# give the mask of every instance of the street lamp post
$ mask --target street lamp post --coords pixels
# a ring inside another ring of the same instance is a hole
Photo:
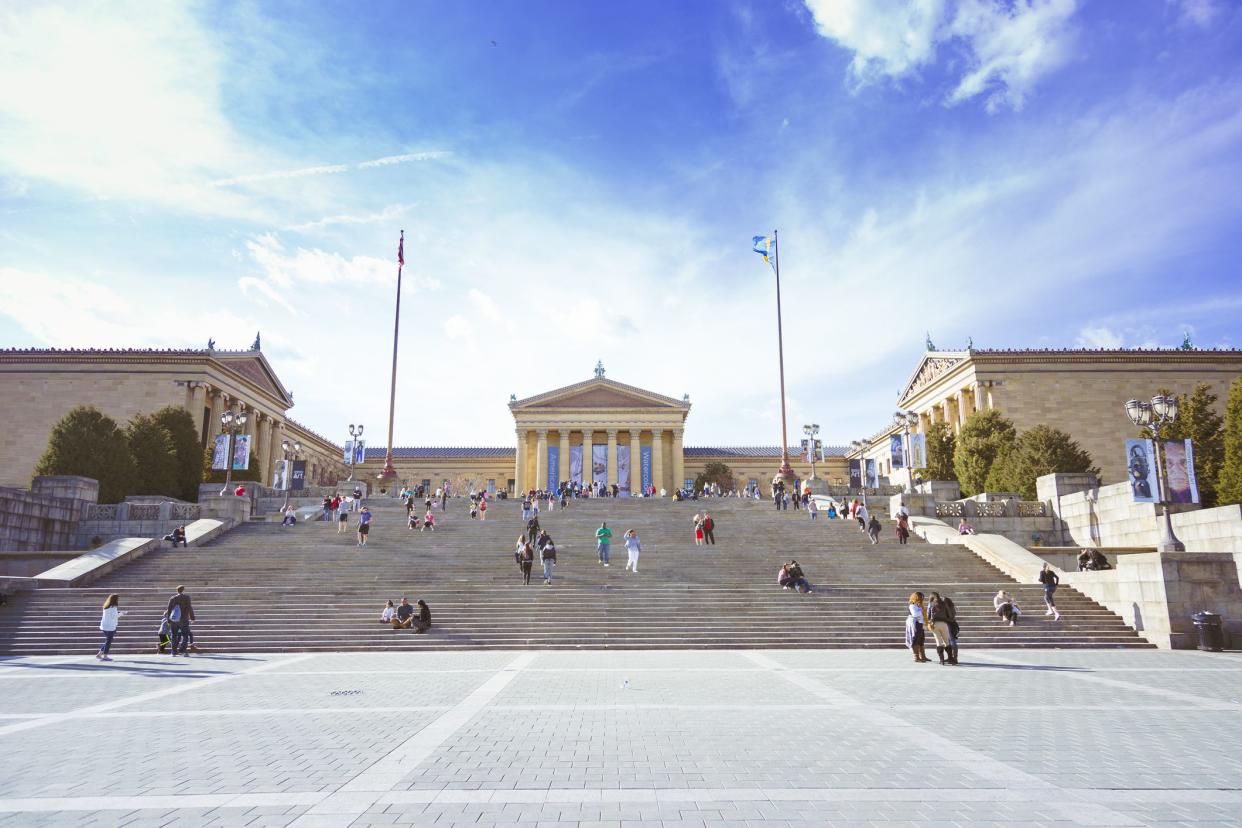
[[[808,439],[808,449],[810,457],[811,471],[810,481],[816,480],[815,465],[816,437],[820,430],[819,424],[807,424],[803,426],[803,431]]]
[[[894,416],[895,421],[903,430],[903,448],[905,469],[907,473],[908,483],[907,489],[910,494],[914,494],[913,483],[913,471],[912,464],[913,454],[910,439],[911,432],[909,428],[917,423],[917,415],[913,412],[897,411]]]
[[[1176,421],[1179,405],[1176,395],[1155,395],[1150,403],[1133,399],[1125,403],[1125,410],[1133,425],[1150,429],[1153,436],[1154,451],[1160,497],[1159,502],[1163,509],[1163,518],[1157,552],[1185,552],[1185,545],[1174,535],[1169,509],[1167,471],[1164,460],[1160,432],[1163,427]]]
[[[860,456],[861,475],[863,484],[862,489],[863,506],[867,506],[867,484],[868,484],[865,453],[873,443],[868,439],[863,439],[859,441],[861,449]]]
[[[236,435],[244,431],[245,426],[248,416],[247,411],[243,408],[236,413],[231,410],[224,411],[220,417],[222,428],[229,436],[226,463],[226,478],[219,496],[225,496],[228,492],[231,485],[231,475],[233,464],[234,447]]]
[[[287,439],[283,439],[281,445],[284,457],[285,469],[285,496],[282,508],[282,512],[288,509],[289,505],[292,482],[292,478],[290,464],[290,454],[296,456],[302,449],[300,442],[291,442]]]
[[[356,428],[354,424],[349,424],[349,432],[351,439],[351,448],[349,460],[350,472],[347,482],[353,481],[357,454],[357,441],[361,440],[364,430],[364,426],[359,424]]]

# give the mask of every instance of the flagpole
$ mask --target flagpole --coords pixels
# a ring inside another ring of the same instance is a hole
[[[390,408],[385,466],[378,476],[380,480],[392,480],[397,475],[393,462],[393,442],[395,411],[395,393],[397,378],[397,365],[402,275],[403,265],[403,250],[404,230],[400,236],[398,262],[399,261],[394,324],[394,337],[390,397]]]
[[[783,363],[783,335],[780,288],[778,230],[773,230],[774,267],[776,278],[776,289],[778,332],[778,353],[780,384],[781,408],[781,422],[782,436],[781,450],[782,463],[778,475],[790,484],[794,478],[794,473],[790,464],[788,452],[787,425],[784,370]]]

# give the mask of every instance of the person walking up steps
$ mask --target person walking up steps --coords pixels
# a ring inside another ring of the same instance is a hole
[[[103,642],[95,658],[101,660],[112,660],[109,654],[113,639],[119,624],[119,617],[127,614],[119,609],[119,594],[109,594],[103,603],[101,620],[99,628],[103,635]]]
[[[613,533],[607,526],[606,522],[603,522],[595,534],[597,545],[597,550],[599,562],[606,567],[610,565],[609,560],[610,546]]]
[[[1059,583],[1059,577],[1056,572],[1051,569],[1049,564],[1045,563],[1039,575],[1039,581],[1043,584],[1044,594],[1044,598],[1047,609],[1045,615],[1052,615],[1055,621],[1059,621],[1061,616],[1055,605],[1054,594]]]
[[[875,515],[871,515],[867,528],[867,532],[873,545],[878,544],[881,531],[881,525],[878,519]]]
[[[704,539],[707,544],[715,545],[714,533],[715,525],[715,521],[706,510],[703,514],[703,529]]]
[[[638,562],[641,551],[641,545],[639,536],[636,530],[630,529],[623,535],[627,553],[627,559],[626,570],[638,573]]]
[[[534,561],[534,555],[531,543],[523,540],[518,555],[518,564],[522,577],[523,585],[529,585]]]
[[[904,513],[899,513],[896,525],[896,531],[898,543],[904,545],[908,543],[909,533],[909,517]]]
[[[337,512],[338,529],[337,532],[338,534],[346,532],[348,528],[348,510],[343,500],[339,505]]]
[[[167,605],[166,614],[172,626],[172,635],[171,656],[179,655],[188,656],[187,649],[189,645],[190,637],[189,628],[195,617],[190,596],[186,594],[184,585],[178,585],[175,595],[171,597]]]

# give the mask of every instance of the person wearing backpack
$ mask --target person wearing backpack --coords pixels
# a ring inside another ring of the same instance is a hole
[[[176,594],[169,599],[166,614],[172,626],[172,634],[171,655],[176,656],[179,651],[181,655],[188,657],[188,648],[190,640],[190,625],[195,619],[190,596],[186,594],[184,585],[179,585],[176,589]]]
[[[928,625],[933,634],[936,644],[936,649],[941,666],[950,663],[946,658],[946,651],[951,651],[951,638],[949,628],[950,615],[938,592],[931,592],[927,605],[927,613]]]
[[[1047,609],[1045,615],[1050,615],[1054,616],[1054,621],[1059,621],[1061,616],[1056,607],[1053,595],[1059,583],[1059,577],[1056,572],[1051,569],[1049,564],[1045,563],[1038,577],[1039,582],[1043,585],[1044,591],[1044,598]]]

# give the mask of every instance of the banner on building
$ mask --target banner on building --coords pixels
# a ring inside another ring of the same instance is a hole
[[[869,488],[874,488],[878,487],[878,479],[877,464],[875,458],[868,458],[865,465],[867,486]]]
[[[861,462],[857,459],[853,459],[849,461],[849,476],[850,474],[849,485],[852,488],[862,488],[862,483]]]
[[[295,491],[306,488],[306,460],[294,460],[292,463],[292,475],[290,488]]]
[[[233,462],[233,470],[244,470],[248,469],[250,459],[251,443],[251,435],[241,434],[234,437]]]
[[[1182,441],[1165,441],[1164,446],[1164,456],[1168,486],[1168,501],[1174,503],[1199,503],[1200,499],[1195,475],[1192,443],[1190,439]]]
[[[354,444],[352,440],[344,442],[343,458],[343,462],[350,465],[353,461],[354,453]]]
[[[890,436],[890,446],[891,468],[895,470],[905,468],[903,442],[902,435],[894,434]]]
[[[631,478],[630,474],[631,462],[630,446],[626,445],[619,445],[617,449],[617,469],[619,492],[620,496],[629,496],[631,492]]]
[[[644,490],[644,495],[648,492],[653,484],[652,465],[652,446],[640,446],[640,465],[641,483]]]
[[[290,461],[281,459],[283,460],[277,460],[273,471],[272,488],[283,491],[287,488],[289,467]]]
[[[546,491],[552,492],[558,490],[560,485],[560,459],[559,446],[550,444],[547,448],[547,472]]]
[[[213,448],[212,470],[224,471],[227,469],[227,465],[229,434],[221,434],[216,436]]]
[[[366,444],[364,440],[357,440],[354,444],[354,464],[361,464],[365,462],[365,448]]]
[[[923,469],[927,468],[926,446],[926,439],[924,434],[909,434],[910,448],[910,461],[912,469]]]
[[[1125,439],[1125,446],[1127,471],[1133,502],[1153,503],[1158,500],[1158,484],[1153,441],[1144,439]]]
[[[592,447],[592,475],[591,479],[593,483],[607,483],[608,472],[607,465],[607,444],[594,444]]]
[[[583,447],[580,445],[570,446],[569,459],[569,479],[571,483],[581,486],[584,482],[583,471]]]

